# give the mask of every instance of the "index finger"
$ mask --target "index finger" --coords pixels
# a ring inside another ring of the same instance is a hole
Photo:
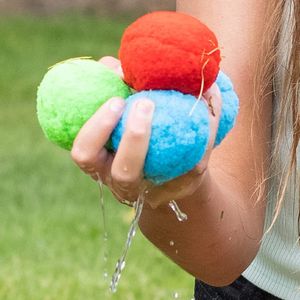
[[[71,153],[72,156],[75,161],[80,164],[88,163],[92,164],[97,157],[100,152],[104,147],[108,140],[113,130],[117,124],[121,116],[125,106],[125,102],[123,98],[115,97],[109,100],[102,105],[95,113],[83,126],[80,130],[76,137],[74,141],[73,146]]]

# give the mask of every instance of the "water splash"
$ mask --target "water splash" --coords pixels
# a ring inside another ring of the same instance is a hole
[[[173,200],[169,202],[169,205],[176,215],[177,219],[181,222],[186,221],[188,218],[186,214],[182,212],[175,201],[176,200]]]
[[[108,254],[108,237],[106,221],[106,216],[104,199],[103,186],[99,173],[96,173],[98,179],[97,180],[98,185],[99,189],[100,206],[102,215],[103,229],[104,232],[103,237],[103,249],[104,255],[103,253],[104,271],[103,276],[105,279],[108,278],[107,266]]]
[[[125,268],[125,262],[127,254],[133,238],[135,236],[138,225],[138,222],[140,218],[143,207],[144,201],[144,191],[142,191],[139,196],[136,202],[134,203],[135,215],[131,223],[124,249],[122,255],[118,261],[117,262],[115,270],[111,281],[110,288],[111,292],[115,293],[120,279],[122,270]]]

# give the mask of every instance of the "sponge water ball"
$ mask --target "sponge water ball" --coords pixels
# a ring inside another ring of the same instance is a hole
[[[217,78],[216,83],[220,90],[222,97],[222,104],[220,117],[218,129],[215,140],[214,147],[220,144],[227,134],[233,127],[235,123],[238,114],[239,108],[239,100],[237,95],[234,90],[232,83],[229,77],[224,73],[220,71]]]
[[[170,90],[176,90],[180,92],[199,96],[202,80],[204,80],[204,92],[210,87],[217,77],[221,58],[217,40],[215,35],[209,28],[194,17],[182,13],[167,11],[159,11],[142,16],[130,25],[125,31],[122,37],[119,53],[125,80],[129,85],[138,91],[155,89]]]
[[[202,100],[197,104],[191,115],[189,115],[196,100],[192,95],[188,95],[175,91],[155,90],[140,92],[133,95],[126,99],[126,108],[119,122],[112,135],[112,145],[114,150],[117,150],[122,134],[124,133],[126,121],[131,107],[134,102],[146,97],[155,103],[155,109],[152,122],[152,128],[149,146],[145,161],[144,170],[145,177],[156,184],[160,184],[170,180],[189,171],[201,160],[205,153],[208,144],[210,131],[208,110],[206,105]]]
[[[93,60],[87,59],[70,59],[54,66],[46,73],[38,89],[37,98],[37,111],[39,123],[48,139],[60,146],[66,149],[70,150],[74,140],[78,132],[83,125],[105,101],[114,96],[119,96],[125,98],[131,94],[130,89],[120,78],[109,69],[103,65]]]

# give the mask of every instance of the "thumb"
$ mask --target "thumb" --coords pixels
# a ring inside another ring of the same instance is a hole
[[[114,72],[123,79],[124,77],[124,76],[121,65],[120,60],[117,59],[111,56],[104,56],[98,61],[101,63],[112,70]]]

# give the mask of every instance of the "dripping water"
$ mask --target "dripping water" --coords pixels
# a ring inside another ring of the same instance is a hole
[[[135,215],[131,223],[124,249],[122,254],[120,258],[117,262],[115,270],[111,281],[110,288],[111,292],[115,293],[120,279],[122,270],[125,268],[125,262],[127,254],[133,238],[135,236],[142,210],[144,202],[144,191],[142,191],[139,195],[139,196],[136,202],[134,203]]]
[[[174,200],[173,200],[169,202],[169,205],[176,215],[176,216],[178,220],[178,221],[182,222],[187,220],[188,218],[186,214],[180,210],[180,209],[177,204]]]
[[[103,252],[104,252],[103,257],[104,269],[103,276],[106,280],[108,277],[107,267],[108,253],[108,237],[106,221],[106,216],[104,200],[103,185],[99,173],[96,173],[98,178],[97,181],[99,189],[100,206],[102,215],[103,229],[104,234],[103,235]]]

